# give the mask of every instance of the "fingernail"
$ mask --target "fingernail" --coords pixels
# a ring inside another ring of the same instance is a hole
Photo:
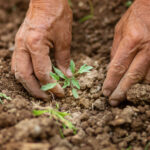
[[[70,78],[72,75],[72,73],[69,67],[66,72],[66,73]]]
[[[103,95],[107,97],[109,97],[111,93],[111,91],[109,90],[103,90]]]
[[[111,106],[115,106],[114,107],[119,105],[119,101],[115,100],[110,100],[109,102]]]

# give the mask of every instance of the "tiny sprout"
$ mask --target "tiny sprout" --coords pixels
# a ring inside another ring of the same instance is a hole
[[[3,104],[2,98],[5,99],[10,100],[12,99],[5,94],[4,93],[0,93],[0,103]]]
[[[56,83],[60,83],[60,79],[64,80],[63,81],[63,87],[61,88],[65,88],[64,89],[68,87],[71,87],[72,90],[71,90],[74,97],[74,98],[78,99],[76,98],[80,98],[79,97],[77,90],[77,89],[79,90],[80,89],[80,85],[78,80],[76,79],[76,75],[82,74],[85,73],[90,72],[91,68],[92,69],[94,68],[91,66],[85,65],[87,64],[82,65],[78,71],[76,71],[76,67],[74,62],[75,61],[71,60],[70,65],[70,69],[73,75],[71,75],[73,76],[69,78],[64,75],[58,68],[54,67],[53,68],[55,73],[52,73],[51,71],[50,76],[57,82],[55,83],[49,83],[45,85],[44,84],[41,88],[41,90],[46,91],[47,91],[53,88],[58,84]]]
[[[94,9],[93,5],[92,0],[88,0],[88,1],[90,8],[90,13],[79,20],[79,23],[82,23],[93,18],[94,14]]]
[[[58,111],[59,107],[58,103],[56,106],[56,109],[50,108],[39,110],[33,110],[33,112],[32,112],[34,116],[39,116],[44,114],[48,114],[50,118],[52,118],[56,120],[57,121],[61,122],[64,129],[68,128],[72,130],[73,130],[74,134],[76,134],[77,130],[73,124],[72,123],[72,122],[64,118],[69,115],[70,115],[70,114],[66,112],[62,112]],[[60,133],[62,137],[62,135],[64,133]],[[63,131],[61,130],[60,130],[61,132]]]

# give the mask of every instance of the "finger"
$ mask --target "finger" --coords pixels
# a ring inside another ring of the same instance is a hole
[[[63,29],[64,30],[59,32],[57,40],[55,42],[55,57],[58,68],[67,76],[69,77],[72,76],[72,73],[70,69],[70,48],[72,37],[72,32],[71,34],[72,30],[71,28],[72,17],[68,18],[69,22],[65,23],[65,25]],[[62,27],[61,28],[62,30]]]
[[[40,39],[40,36],[31,37],[29,38],[31,38],[28,42],[28,48],[30,52],[32,60],[34,71],[35,74],[38,79],[42,85],[44,85],[50,83],[55,83],[56,81],[51,78],[50,75],[49,75],[52,70],[51,59],[50,61],[49,52],[49,46],[42,43],[46,43],[44,42]],[[56,95],[60,97],[62,97],[64,96],[64,92],[60,85],[58,83],[54,88],[49,91],[53,92]]]
[[[118,48],[120,42],[122,38],[122,33],[120,27],[119,23],[118,25],[117,23],[115,30],[114,38],[112,47],[111,52],[111,61],[113,59],[115,55]]]
[[[40,90],[40,86],[38,82],[34,76],[33,74],[33,70],[31,60],[29,54],[25,51],[27,50],[16,49],[14,54],[16,55],[13,55],[13,68],[15,68],[15,76],[18,81],[19,79],[19,82],[23,84],[23,85],[30,94],[38,98],[47,99],[48,97],[49,96],[44,93],[44,92]]]
[[[115,27],[115,31],[113,44],[111,52],[111,61],[115,55],[117,50],[118,50],[119,45],[123,37],[122,38],[123,32],[124,27],[125,29],[124,24],[124,22],[127,22],[127,20],[130,14],[130,10],[128,10],[122,17]]]
[[[109,66],[108,72],[106,78],[104,82],[103,89],[103,94],[106,96],[110,96],[113,91],[117,86],[120,80],[127,70],[132,61],[135,56],[137,52],[138,42],[139,40],[137,39],[133,40],[132,41],[130,37],[125,37],[120,43],[117,51],[114,57]]]
[[[144,81],[144,83],[149,84],[150,82],[150,68],[149,68],[145,78]]]
[[[126,98],[126,93],[129,88],[134,84],[139,82],[143,79],[146,74],[149,67],[149,59],[148,52],[145,50],[143,50],[138,53],[130,66],[130,67],[127,72],[121,80],[117,87],[110,97],[109,101],[112,106],[116,106],[117,105]]]
[[[11,65],[11,71],[14,75],[15,73],[15,69],[16,71],[15,66],[16,62],[15,61],[15,51],[14,51],[12,56]]]

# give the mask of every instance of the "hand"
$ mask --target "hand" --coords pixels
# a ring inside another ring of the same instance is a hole
[[[123,16],[117,25],[115,29],[115,33],[111,54],[111,60],[110,64],[108,68],[107,76],[104,83],[103,88],[103,93],[104,95],[109,97],[109,102],[112,106],[116,106],[126,98],[126,93],[128,90],[132,85],[141,81],[144,79],[148,82],[150,83],[150,1],[146,0],[136,0]]]
[[[44,92],[40,90],[41,85],[55,82],[50,76],[49,74],[52,70],[52,66],[49,54],[51,48],[55,48],[55,57],[58,68],[67,76],[72,76],[71,72],[69,68],[70,60],[70,45],[72,37],[71,34],[72,26],[71,28],[72,22],[72,12],[68,4],[68,0],[31,0],[28,12],[25,19],[18,32],[16,36],[15,43],[15,50],[13,54],[12,61],[12,71],[15,75],[16,79],[21,83],[22,83],[26,90],[36,97],[39,98],[47,99],[48,95]],[[58,83],[57,86],[51,90],[55,94],[60,97],[64,96],[64,91]]]

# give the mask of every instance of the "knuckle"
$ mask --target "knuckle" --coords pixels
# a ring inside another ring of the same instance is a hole
[[[38,80],[42,81],[40,82],[44,82],[48,81],[49,75],[46,73],[42,71],[36,71],[35,73],[37,78],[38,78]]]
[[[126,71],[126,67],[123,65],[119,64],[115,63],[117,64],[110,65],[108,68],[109,71],[110,69],[110,72],[117,73],[115,74],[121,75],[125,73]]]
[[[127,73],[127,74],[126,78],[130,78],[134,83],[137,82],[138,82],[142,80],[144,76],[142,72],[138,71],[139,72],[133,71],[135,72],[131,72]]]
[[[26,81],[24,80],[28,79],[28,77],[25,73],[16,71],[15,74],[15,78],[19,81]]]
[[[27,42],[28,46],[32,49],[37,48],[39,46],[43,39],[43,36],[39,33],[33,32],[35,33],[30,34],[27,38]]]
[[[16,35],[15,40],[15,42],[19,43],[23,42],[23,38],[19,35]]]
[[[136,30],[133,30],[129,32],[131,33],[127,36],[131,36],[129,37],[132,42],[133,43],[137,44],[142,38],[141,34]]]

